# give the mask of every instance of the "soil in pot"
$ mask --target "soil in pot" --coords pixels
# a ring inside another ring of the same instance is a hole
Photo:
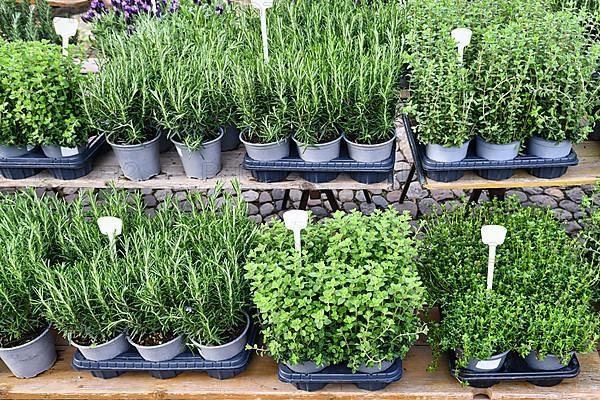
[[[94,343],[90,340],[76,336],[73,336],[70,341],[71,345],[77,348],[86,359],[94,361],[103,361],[112,359],[125,352],[129,349],[130,345],[126,337],[125,333],[121,333],[109,341],[99,344]]]
[[[212,361],[221,361],[229,359],[244,351],[247,341],[247,337],[251,322],[249,315],[246,313],[246,320],[244,324],[231,328],[230,332],[227,332],[228,340],[224,345],[212,346],[203,345],[193,340],[191,341],[199,350],[201,356],[207,360]]]
[[[308,144],[300,142],[294,136],[293,139],[296,144],[300,158],[307,162],[327,162],[339,157],[342,136],[340,136],[329,142],[314,144]]]
[[[427,157],[434,161],[439,162],[457,162],[461,161],[466,158],[470,142],[471,141],[465,141],[461,146],[453,147],[446,147],[436,144],[427,144],[425,147]]]
[[[31,378],[36,376],[52,367],[56,360],[57,355],[55,345],[55,340],[48,326],[37,331],[21,339],[10,342],[2,343],[0,350],[0,358],[17,378]]]
[[[355,161],[368,163],[384,161],[390,157],[393,150],[394,142],[396,138],[394,129],[390,133],[390,138],[380,143],[370,144],[365,144],[357,143],[344,136],[344,139],[347,145],[349,157]]]
[[[131,180],[136,181],[140,181],[147,180],[160,173],[159,141],[161,136],[157,134],[153,139],[144,143],[132,145],[112,143],[110,136],[107,139],[115,154],[120,167],[126,177]]]
[[[289,137],[284,138],[274,142],[262,144],[258,143],[253,143],[246,140],[245,136],[249,129],[245,129],[241,131],[239,136],[240,140],[244,145],[248,156],[253,159],[259,161],[273,161],[288,157],[290,153],[289,142]]]
[[[185,343],[182,335],[176,336],[173,334],[164,335],[160,333],[151,334],[139,337],[134,340],[128,336],[127,340],[137,349],[139,353],[145,360],[155,362],[168,361],[185,351]]]
[[[208,179],[217,175],[221,170],[221,142],[225,132],[220,128],[220,134],[215,139],[202,143],[201,147],[196,150],[191,150],[183,143],[173,138],[172,140],[176,147],[179,156],[182,162],[186,175],[191,178],[204,179]]]
[[[520,149],[520,141],[516,141],[506,144],[498,144],[490,143],[478,136],[476,138],[476,147],[475,147],[477,156],[488,160],[499,161],[504,161],[511,160],[517,157]]]

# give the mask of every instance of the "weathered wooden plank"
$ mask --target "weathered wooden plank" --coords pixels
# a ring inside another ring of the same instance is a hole
[[[209,377],[204,373],[185,373],[169,380],[158,380],[145,373],[127,373],[117,378],[106,380],[92,377],[89,373],[72,371],[69,364],[72,353],[71,349],[59,352],[59,361],[53,369],[34,379],[22,380],[12,377],[4,368],[0,368],[0,398],[21,399],[194,399],[266,400],[273,399],[340,399],[357,400],[361,399],[444,400],[463,400],[481,398],[500,400],[567,399],[598,400],[600,391],[600,359],[597,353],[578,355],[583,368],[579,377],[548,388],[534,386],[525,382],[502,383],[487,389],[480,389],[461,386],[449,373],[444,359],[440,363],[440,369],[434,373],[425,371],[432,356],[427,346],[415,346],[409,353],[404,363],[405,372],[402,380],[389,386],[384,391],[370,392],[361,390],[352,385],[329,385],[321,391],[313,392],[298,391],[291,385],[278,381],[275,363],[270,358],[254,356],[247,371],[235,378],[221,381]]]
[[[222,170],[215,178],[204,180],[194,179],[186,177],[179,157],[174,150],[161,154],[161,161],[162,173],[150,180],[139,182],[130,181],[123,176],[112,150],[98,157],[94,165],[93,171],[86,176],[75,180],[61,180],[53,178],[46,170],[32,177],[21,180],[12,180],[0,177],[0,187],[68,187],[101,188],[113,185],[117,187],[136,188],[177,189],[209,189],[214,187],[217,181],[222,181],[226,186],[230,186],[232,180],[237,179],[244,189],[264,190],[277,189],[306,189],[311,190],[334,189],[351,189],[355,190],[368,189],[391,189],[392,183],[387,181],[373,184],[363,184],[355,181],[346,174],[342,174],[333,181],[325,183],[313,183],[306,181],[295,174],[291,174],[286,181],[273,183],[264,183],[256,181],[252,176],[250,172],[244,169],[242,164],[245,151],[243,147],[237,150],[222,153]]]
[[[474,172],[467,172],[463,178],[453,182],[438,182],[426,177],[425,187],[435,190],[442,189],[476,189],[499,188],[512,188],[538,186],[568,186],[593,184],[600,180],[600,142],[592,141],[579,144],[574,147],[581,162],[577,166],[569,167],[566,174],[558,178],[552,179],[541,179],[528,174],[525,170],[519,170],[511,179],[500,181],[494,181],[485,179],[480,177]]]

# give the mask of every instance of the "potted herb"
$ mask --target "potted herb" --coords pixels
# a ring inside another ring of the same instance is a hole
[[[556,302],[548,303],[543,302],[530,304],[529,308],[525,314],[525,329],[521,337],[521,351],[525,356],[525,360],[528,366],[534,370],[551,371],[561,369],[569,363],[575,352],[590,352],[595,350],[598,339],[598,329],[600,325],[599,315],[592,309],[591,302],[579,301],[573,303],[568,297],[563,299],[558,298]]]
[[[384,212],[378,211],[368,217],[358,213],[338,213],[319,224],[311,224],[302,232],[302,255],[295,250],[293,236],[281,221],[276,221],[262,229],[257,238],[257,246],[250,254],[246,269],[263,332],[265,349],[277,360],[297,372],[305,373],[318,371],[330,364],[342,363],[354,371],[370,372],[385,369],[398,358],[402,358],[423,329],[417,313],[423,303],[423,292],[413,260],[416,251],[408,223],[409,216],[401,216],[392,209]]]
[[[60,264],[45,269],[41,274],[41,283],[39,287],[40,302],[46,319],[77,348],[86,359],[97,361],[109,360],[128,350],[130,346],[126,338],[124,321],[118,313],[119,307],[116,303],[121,299],[119,294],[128,283],[122,281],[122,270],[120,265],[112,261],[112,250],[108,246],[94,255],[70,265]]]
[[[0,234],[2,238],[3,250],[0,255],[0,358],[17,378],[32,378],[52,367],[56,359],[54,338],[37,302],[36,288],[40,285],[38,270],[45,269],[51,234],[46,228],[46,221],[51,221],[49,207],[36,207],[40,202],[31,191],[27,195],[19,194],[5,197],[0,200]]]
[[[249,158],[262,161],[278,160],[289,156],[289,139],[291,132],[288,120],[289,112],[289,106],[286,101],[287,91],[285,76],[288,66],[278,62],[275,57],[271,58],[269,64],[265,64],[262,58],[248,56],[246,63],[233,65],[233,92],[242,124],[245,128],[240,132],[240,140],[244,145]]]
[[[557,29],[544,29],[540,37],[543,44],[538,42],[535,77],[532,81],[534,95],[531,116],[533,125],[527,147],[528,154],[544,158],[558,158],[567,156],[571,152],[572,143],[579,143],[586,139],[593,129],[594,123],[594,107],[600,94],[600,85],[594,80],[586,79],[594,73],[600,54],[600,45],[591,43],[586,36],[585,15],[569,12],[547,13],[539,23],[541,28],[551,26]]]
[[[151,91],[156,78],[154,72],[157,48],[145,41],[137,39],[136,35],[127,38],[115,35],[111,57],[102,62],[99,73],[95,74],[83,90],[83,98],[85,113],[94,127],[107,135],[107,140],[114,151],[121,170],[127,178],[136,181],[146,180],[160,173],[160,135],[153,123],[154,103]]]
[[[470,291],[461,294],[444,306],[440,322],[432,325],[428,340],[434,350],[434,364],[442,352],[450,350],[456,351],[457,361],[457,366],[479,372],[493,372],[501,369],[510,350],[516,349],[524,300],[516,296],[505,296],[495,291],[483,289]]]
[[[215,192],[209,196],[195,194],[190,196],[189,201],[201,206],[182,218],[183,227],[189,234],[189,246],[194,261],[186,271],[185,288],[183,295],[184,301],[179,309],[182,330],[204,359],[215,361],[220,361],[232,358],[244,350],[247,343],[251,321],[248,311],[250,304],[250,295],[247,281],[244,276],[243,267],[247,253],[254,246],[256,226],[247,216],[247,204],[241,196],[239,185],[234,184],[234,195],[223,191],[220,185],[215,188]],[[204,232],[200,237],[194,232]]]
[[[19,2],[15,0],[8,0],[0,3],[0,34],[2,38],[8,41],[39,41],[46,40],[52,43],[60,44],[60,39],[55,32],[53,24],[53,10],[46,0],[36,0],[30,3],[26,2]]]
[[[40,144],[45,145],[62,146],[66,154],[77,153],[79,144],[87,140],[87,130],[81,129],[79,84],[83,79],[78,66],[70,57],[63,56],[61,47],[47,42],[17,42],[4,42],[0,47],[0,101],[2,105],[0,112],[0,157],[17,157],[25,154],[35,145]],[[51,147],[43,146],[49,156],[56,156],[51,150],[57,149],[60,154],[60,147]]]

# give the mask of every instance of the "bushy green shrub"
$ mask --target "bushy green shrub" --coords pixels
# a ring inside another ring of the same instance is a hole
[[[417,314],[422,307],[424,294],[415,264],[416,247],[411,235],[407,215],[401,216],[394,210],[383,212],[377,211],[368,217],[358,213],[344,214],[340,212],[318,224],[312,222],[303,233],[301,257],[294,248],[293,236],[279,220],[264,228],[259,234],[257,247],[250,254],[246,268],[262,327],[266,349],[277,361],[293,364],[309,361],[322,365],[345,362],[354,370],[362,363],[372,365],[402,357],[424,329]]]
[[[71,56],[63,56],[61,47],[47,42],[19,42],[7,42],[0,45],[0,143],[7,145],[45,144],[72,147],[87,141],[88,132],[81,119],[80,84],[85,80],[79,70],[79,66]]]

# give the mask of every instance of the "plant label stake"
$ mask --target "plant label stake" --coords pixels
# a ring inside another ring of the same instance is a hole
[[[498,225],[485,225],[481,227],[482,242],[489,246],[488,266],[487,283],[487,289],[492,290],[496,251],[496,247],[504,243],[507,231],[505,227]]]
[[[102,234],[107,235],[109,239],[109,242],[113,251],[115,258],[117,254],[116,243],[116,237],[122,233],[122,229],[123,223],[121,219],[116,217],[108,216],[99,217],[97,221],[98,226]]]
[[[67,49],[69,43],[69,39],[77,33],[78,23],[78,19],[68,18],[56,17],[53,19],[53,23],[56,33],[62,38],[62,42],[63,54],[66,55],[68,54]]]
[[[463,63],[464,49],[470,44],[472,35],[472,31],[467,28],[457,28],[451,31],[452,38],[456,41],[458,50],[459,59],[461,64]]]
[[[261,26],[261,30],[263,46],[263,52],[264,62],[268,63],[269,58],[268,43],[267,22],[266,17],[266,10],[273,6],[273,0],[252,0],[251,2],[253,6],[259,9],[260,13]]]
[[[303,210],[292,210],[286,211],[283,215],[283,219],[286,227],[293,231],[294,235],[295,245],[295,249],[301,254],[301,230],[306,228],[308,221],[308,212]]]

